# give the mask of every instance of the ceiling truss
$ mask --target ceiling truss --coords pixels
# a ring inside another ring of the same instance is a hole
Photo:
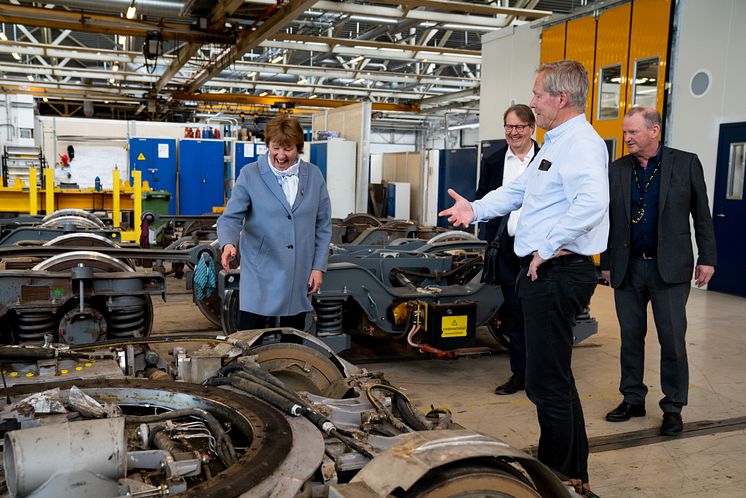
[[[0,0],[0,92],[32,94],[43,99],[49,113],[72,112],[85,100],[119,106],[126,115],[154,119],[188,119],[197,110],[220,104],[270,108],[274,102],[293,103],[296,109],[335,107],[362,100],[371,101],[377,116],[390,112],[428,114],[447,112],[473,112],[478,97],[481,72],[481,35],[513,23],[526,22],[552,14],[545,10],[534,10],[540,0],[344,0],[228,0],[169,2],[135,0],[141,11],[131,21],[122,15],[130,0],[88,1],[83,0],[37,3],[30,0]],[[147,41],[152,52],[146,57],[142,50]]]

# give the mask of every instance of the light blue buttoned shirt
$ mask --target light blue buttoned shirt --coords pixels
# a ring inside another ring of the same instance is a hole
[[[581,114],[569,120],[545,134],[545,143],[524,173],[512,182],[488,193],[481,199],[470,203],[475,215],[474,222],[484,221],[498,216],[502,216],[523,206],[516,230],[514,249],[517,255],[523,257],[537,251],[543,259],[550,259],[561,249],[584,255],[593,255],[603,252],[607,246],[609,226],[608,152],[605,143]],[[546,169],[547,162],[552,164]]]

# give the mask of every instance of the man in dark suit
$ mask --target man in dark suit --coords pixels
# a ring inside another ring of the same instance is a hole
[[[499,395],[509,395],[525,389],[526,355],[524,324],[521,308],[516,295],[515,282],[521,266],[520,260],[514,251],[514,236],[520,209],[511,212],[507,221],[502,217],[494,218],[485,223],[480,224],[480,238],[489,241],[494,239],[500,226],[504,224],[500,237],[500,248],[496,264],[504,300],[499,310],[500,329],[510,343],[509,352],[512,375],[507,381],[496,388],[495,393]],[[479,184],[476,194],[477,199],[520,176],[539,148],[532,138],[535,128],[535,118],[531,108],[523,104],[517,104],[508,108],[504,114],[504,126],[507,145],[483,160],[481,167]]]
[[[602,255],[601,265],[603,277],[614,287],[616,311],[621,330],[621,374],[620,391],[624,398],[621,404],[605,416],[608,421],[621,422],[645,414],[645,399],[647,388],[643,381],[644,365],[644,342],[647,329],[647,304],[651,302],[661,353],[660,367],[661,385],[664,396],[659,404],[663,412],[661,435],[676,436],[683,430],[681,412],[688,400],[688,366],[685,337],[687,322],[685,309],[691,286],[692,273],[698,288],[706,285],[714,273],[716,262],[716,248],[713,227],[702,166],[695,154],[665,147],[660,144],[661,118],[657,110],[647,107],[634,107],[627,112],[623,122],[624,141],[630,153],[610,165],[610,232],[607,252]],[[690,229],[690,214],[693,221],[698,252],[698,259],[695,268]]]

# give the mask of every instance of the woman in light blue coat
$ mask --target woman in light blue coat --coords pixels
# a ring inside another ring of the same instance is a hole
[[[299,154],[303,149],[303,131],[298,121],[285,115],[279,115],[266,125],[265,138],[267,153],[256,162],[242,168],[224,212],[217,221],[217,234],[222,251],[221,264],[228,271],[230,261],[236,256],[237,246],[240,240],[240,309],[239,328],[243,330],[271,327],[270,318],[279,317],[281,326],[304,329],[306,313],[312,310],[310,296],[320,289],[328,258],[328,248],[331,236],[331,204],[324,179],[318,167],[300,159]]]

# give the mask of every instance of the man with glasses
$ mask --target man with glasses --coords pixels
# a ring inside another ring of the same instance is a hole
[[[495,388],[495,395],[509,395],[525,389],[526,357],[524,326],[522,314],[515,290],[515,283],[520,267],[520,262],[514,251],[514,237],[521,208],[509,213],[507,221],[502,217],[494,218],[485,223],[480,223],[480,238],[489,242],[498,237],[499,245],[495,266],[499,277],[496,283],[500,285],[504,300],[499,310],[500,332],[509,340],[509,356],[512,375],[507,381]],[[491,155],[484,157],[481,167],[479,183],[476,194],[476,199],[481,199],[489,192],[511,182],[523,173],[539,148],[535,141],[531,138],[535,129],[535,118],[530,107],[523,104],[516,104],[509,107],[504,114],[504,125],[506,146]]]
[[[693,271],[698,288],[706,285],[714,273],[716,262],[716,245],[702,166],[695,154],[665,147],[660,144],[661,116],[654,108],[632,107],[623,119],[623,138],[629,154],[612,163],[610,170],[610,234],[607,253],[602,254],[602,274],[614,289],[616,311],[621,331],[621,383],[622,403],[606,415],[606,421],[622,422],[645,414],[645,398],[648,390],[643,381],[648,302],[652,303],[655,326],[661,349],[660,380],[664,396],[659,403],[664,415],[660,431],[663,436],[678,436],[683,430],[681,412],[688,399],[688,365],[685,336],[687,325],[686,308]],[[695,269],[690,229],[690,214],[693,221],[698,252],[697,264]]]
[[[516,286],[525,324],[526,348],[526,394],[536,406],[541,433],[538,448],[538,460],[588,488],[588,444],[583,413],[571,368],[574,320],[589,302],[596,285],[596,273],[592,255],[605,251],[608,235],[608,152],[604,142],[587,121],[584,113],[589,85],[588,73],[579,62],[567,60],[543,65],[538,69],[531,104],[535,112],[537,125],[547,131],[544,145],[522,175],[512,182],[471,203],[450,188],[449,193],[456,201],[452,207],[439,213],[458,227],[504,215],[522,206],[515,237],[515,252],[521,259],[521,268]]]

